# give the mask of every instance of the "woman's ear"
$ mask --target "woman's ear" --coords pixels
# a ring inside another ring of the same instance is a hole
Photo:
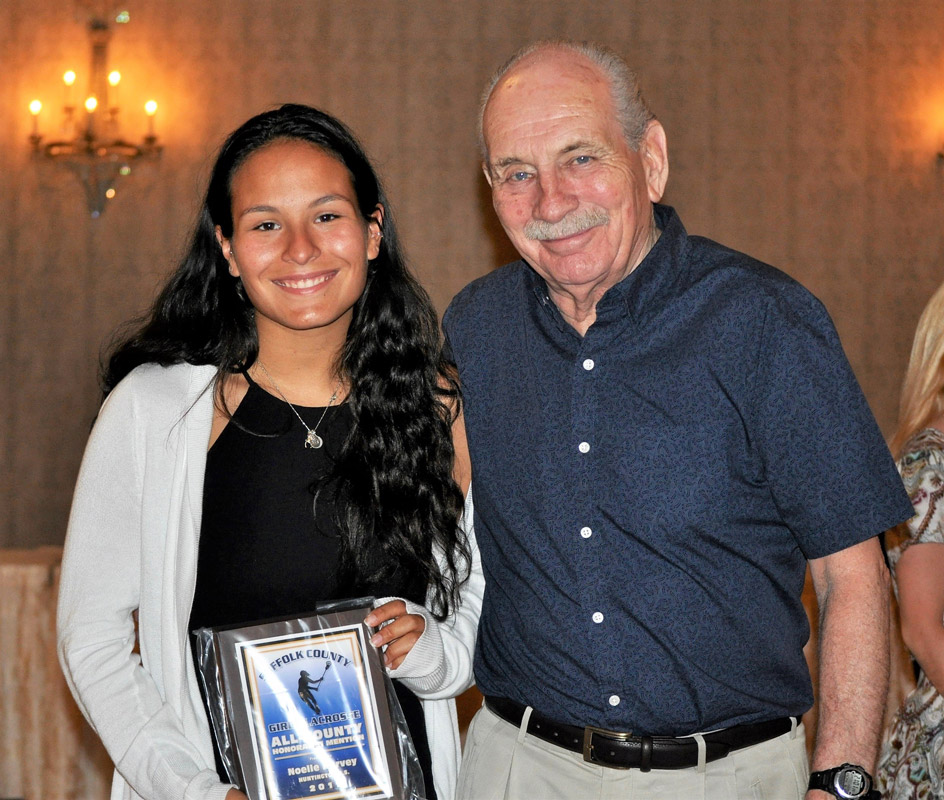
[[[382,205],[378,204],[373,212],[368,218],[368,246],[367,250],[368,260],[372,260],[379,255],[380,246],[383,235],[383,227],[384,209]]]
[[[238,265],[233,254],[232,243],[231,239],[228,239],[223,236],[220,226],[215,226],[215,236],[222,253],[228,264],[229,268],[229,273],[234,277],[239,277],[239,272]]]

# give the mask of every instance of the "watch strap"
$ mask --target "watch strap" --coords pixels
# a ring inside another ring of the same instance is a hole
[[[832,785],[832,778],[836,770],[824,770],[810,773],[808,785],[808,790],[822,790],[834,795]]]

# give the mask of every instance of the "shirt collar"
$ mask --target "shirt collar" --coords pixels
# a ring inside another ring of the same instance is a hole
[[[678,215],[672,207],[654,203],[653,210],[656,224],[662,233],[650,251],[633,271],[619,283],[609,289],[596,305],[596,321],[590,330],[611,326],[627,319],[637,325],[642,324],[648,315],[657,312],[664,302],[675,293],[688,244],[686,231]],[[579,337],[575,330],[566,322],[550,298],[545,281],[529,266],[526,279],[540,307],[551,314],[558,326]]]

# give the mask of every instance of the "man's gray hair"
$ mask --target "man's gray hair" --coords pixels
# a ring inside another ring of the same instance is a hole
[[[483,159],[487,159],[487,149],[484,138],[483,123],[485,108],[497,84],[505,75],[526,58],[540,51],[564,50],[582,55],[599,68],[608,81],[617,118],[622,128],[626,141],[634,151],[638,149],[650,121],[655,118],[642,95],[636,74],[621,57],[609,48],[595,43],[556,39],[536,41],[523,47],[492,74],[481,97],[478,122],[478,135],[480,148]]]

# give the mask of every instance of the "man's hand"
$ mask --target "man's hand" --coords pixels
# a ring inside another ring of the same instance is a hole
[[[408,614],[405,603],[400,600],[394,600],[377,607],[365,618],[365,623],[372,627],[383,625],[370,641],[375,647],[384,647],[384,664],[391,669],[398,668],[425,630],[425,621],[422,616],[415,614]]]
[[[228,792],[224,800],[249,800],[245,794],[234,788],[231,788]]]

